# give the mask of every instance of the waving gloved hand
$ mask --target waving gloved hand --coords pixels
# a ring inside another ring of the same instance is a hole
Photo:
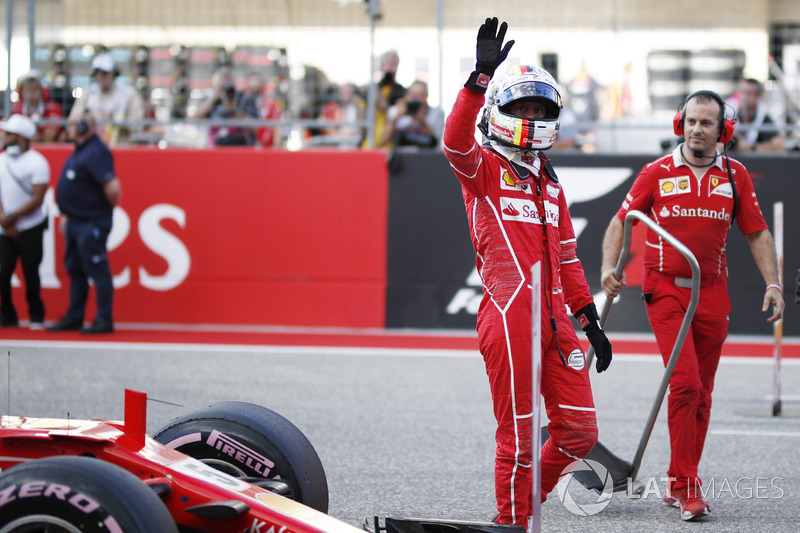
[[[480,27],[477,38],[476,55],[476,71],[483,73],[491,77],[499,65],[506,59],[509,52],[515,41],[513,40],[507,42],[505,46],[502,45],[507,29],[507,23],[503,22],[498,29],[498,20],[495,16],[494,18],[487,18],[484,24]]]
[[[596,357],[596,368],[598,373],[605,371],[610,365],[612,358],[612,350],[611,345],[600,325],[599,318],[595,304],[591,303],[583,307],[574,315],[582,328],[595,351]]]
[[[480,92],[485,92],[490,79],[499,65],[507,58],[509,52],[515,41],[508,41],[503,47],[503,42],[507,29],[507,23],[503,22],[498,28],[498,18],[487,18],[484,24],[482,24],[478,32],[476,50],[476,68],[464,86]]]

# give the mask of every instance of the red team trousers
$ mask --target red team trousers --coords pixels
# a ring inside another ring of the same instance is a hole
[[[493,400],[494,413],[497,421],[496,442],[495,485],[500,523],[527,524],[527,517],[531,515],[532,493],[531,447],[532,439],[531,363],[532,339],[530,335],[511,336],[506,332],[529,332],[531,319],[530,298],[513,303],[506,313],[491,313],[500,322],[492,324],[490,332],[479,326],[480,350],[483,355]],[[542,500],[546,499],[567,467],[590,452],[597,440],[597,426],[588,370],[582,350],[572,324],[564,312],[555,312],[559,339],[553,334],[549,316],[543,304],[541,390],[549,422],[548,429],[550,437],[542,448]],[[554,305],[564,309],[563,299],[554,299]],[[569,363],[565,367],[558,350]]]
[[[704,280],[701,285],[697,307],[669,384],[668,417],[671,451],[671,458],[668,473],[672,489],[681,489],[689,485],[699,485],[698,468],[709,424],[715,374],[719,363],[723,344],[728,334],[728,317],[731,307],[725,274],[714,279]],[[665,366],[676,342],[680,327],[690,302],[691,290],[674,285],[674,278],[651,270],[646,275],[643,285],[643,293],[652,295],[646,307],[649,321],[654,332]]]

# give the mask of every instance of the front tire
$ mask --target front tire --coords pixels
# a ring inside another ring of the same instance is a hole
[[[52,532],[57,533],[106,533],[117,531],[128,533],[178,533],[177,527],[165,505],[148,486],[133,474],[116,465],[95,458],[79,456],[54,456],[19,464],[5,471],[0,478],[0,533]]]
[[[324,513],[328,512],[328,492],[326,476],[319,457],[311,444],[300,430],[285,418],[271,410],[254,404],[228,401],[221,402],[173,420],[155,434],[154,439],[167,446],[236,477],[284,481],[289,487],[288,497]]]

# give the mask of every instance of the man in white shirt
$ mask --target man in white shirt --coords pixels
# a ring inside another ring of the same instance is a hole
[[[12,300],[11,279],[19,259],[21,263],[25,282],[31,329],[42,329],[45,311],[40,295],[39,267],[43,256],[43,233],[47,226],[47,217],[43,203],[50,176],[50,167],[45,157],[30,147],[31,140],[36,134],[36,126],[32,120],[22,115],[12,115],[7,121],[0,123],[3,151],[0,155],[0,327],[13,327],[18,325],[18,316]]]
[[[71,110],[69,117],[70,121],[77,122],[86,112],[90,112],[95,118],[98,125],[98,136],[107,144],[111,146],[126,142],[133,131],[139,131],[140,127],[128,125],[124,126],[119,123],[126,120],[140,120],[144,118],[143,100],[133,87],[121,85],[115,81],[119,72],[112,57],[107,53],[100,53],[93,60],[91,66],[93,81],[83,92]]]

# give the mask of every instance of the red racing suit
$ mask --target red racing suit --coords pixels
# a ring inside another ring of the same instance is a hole
[[[701,273],[701,287],[698,305],[670,381],[668,405],[668,421],[671,449],[671,458],[668,474],[673,489],[700,484],[698,468],[710,419],[711,395],[723,344],[728,332],[728,320],[731,304],[727,290],[726,243],[734,208],[734,195],[738,196],[737,224],[744,235],[767,229],[749,174],[742,163],[729,159],[735,187],[734,191],[721,155],[700,179],[682,159],[679,146],[675,151],[645,166],[636,179],[617,215],[622,221],[630,210],[638,210],[648,215],[689,249],[698,261]],[[649,320],[666,366],[691,297],[691,269],[684,256],[648,228],[644,265],[643,291]]]
[[[531,267],[542,260],[542,392],[549,421],[550,437],[542,449],[542,490],[544,499],[567,467],[590,452],[597,440],[597,429],[588,368],[574,328],[567,314],[565,303],[575,312],[593,302],[576,250],[577,244],[562,187],[544,169],[545,156],[533,152],[542,164],[530,187],[517,184],[521,178],[507,159],[489,148],[480,146],[475,139],[475,120],[485,98],[480,93],[464,88],[460,92],[446,123],[443,138],[444,152],[461,184],[478,271],[482,280],[484,292],[477,318],[479,348],[485,362],[497,422],[496,441],[495,488],[500,523],[526,524],[531,509],[532,331]]]

